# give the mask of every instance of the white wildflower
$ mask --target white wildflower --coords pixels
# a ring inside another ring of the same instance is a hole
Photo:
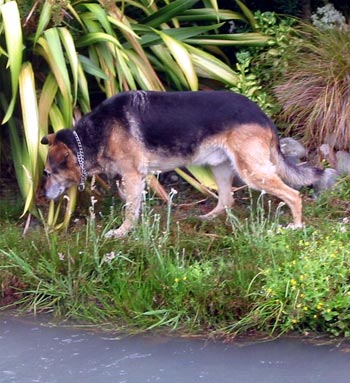
[[[105,261],[106,263],[110,263],[116,256],[116,255],[114,251],[110,252],[105,254]]]
[[[342,13],[335,9],[334,5],[331,3],[329,3],[324,6],[317,8],[316,13],[312,14],[311,18],[313,25],[319,29],[329,29],[340,28],[340,29],[344,28],[346,24],[346,20]]]
[[[341,225],[339,229],[341,233],[343,233],[347,232],[347,227],[342,225]]]

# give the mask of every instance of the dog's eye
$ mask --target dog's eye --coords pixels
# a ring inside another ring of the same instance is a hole
[[[49,177],[51,174],[51,172],[46,169],[44,169],[43,172],[44,176]]]

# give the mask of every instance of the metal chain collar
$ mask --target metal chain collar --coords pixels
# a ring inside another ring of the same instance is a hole
[[[79,137],[77,133],[73,129],[73,134],[76,140],[77,146],[78,146],[77,159],[80,168],[81,174],[81,176],[78,188],[79,191],[83,191],[85,188],[85,184],[87,176],[87,172],[85,166],[85,161],[83,147]]]

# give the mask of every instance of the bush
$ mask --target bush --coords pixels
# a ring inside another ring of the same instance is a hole
[[[299,28],[299,36],[286,52],[288,66],[275,89],[275,94],[282,107],[282,119],[289,124],[288,133],[299,134],[310,148],[316,148],[326,141],[340,149],[348,149],[350,142],[350,128],[349,124],[350,102],[349,83],[350,69],[349,65],[350,57],[350,29],[318,29],[310,25],[302,24]]]
[[[346,309],[350,303],[350,273],[349,269],[350,263],[350,257],[347,245],[350,237],[345,224],[340,224],[327,236],[322,236],[316,229],[308,239],[300,240],[292,249],[289,245],[285,247],[286,255],[284,261],[263,269],[257,277],[261,291],[254,294],[255,298],[254,308],[250,315],[256,322],[257,326],[272,333],[277,330],[281,333],[295,329],[310,330],[330,333],[337,336],[341,335],[350,336],[350,315]]]
[[[238,76],[238,80],[236,85],[232,89],[245,95],[260,105],[260,106],[268,115],[273,116],[279,112],[280,107],[273,93],[273,86],[286,65],[285,52],[292,40],[291,37],[294,32],[293,25],[295,21],[289,17],[281,17],[272,12],[261,12],[257,11],[254,15],[260,32],[270,37],[268,46],[243,48],[236,53],[236,69]]]

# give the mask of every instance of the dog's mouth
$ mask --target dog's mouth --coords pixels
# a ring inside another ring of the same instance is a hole
[[[56,184],[57,185],[53,185],[46,189],[45,194],[48,199],[53,200],[57,199],[57,198],[63,194],[66,189],[66,187],[62,185]]]

